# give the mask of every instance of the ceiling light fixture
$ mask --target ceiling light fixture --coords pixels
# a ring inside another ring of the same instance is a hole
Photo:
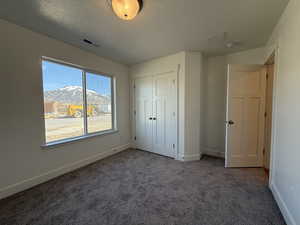
[[[120,18],[124,20],[131,20],[135,18],[141,10],[143,6],[143,0],[111,0],[111,2],[112,8],[115,14]]]

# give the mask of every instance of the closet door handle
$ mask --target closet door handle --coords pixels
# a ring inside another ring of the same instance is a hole
[[[153,120],[152,116],[151,118],[150,116],[149,120]]]
[[[153,120],[157,120],[157,118],[153,118]]]
[[[234,125],[234,121],[231,120],[229,121],[228,122],[229,125]]]

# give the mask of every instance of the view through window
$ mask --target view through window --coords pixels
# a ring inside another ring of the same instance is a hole
[[[44,104],[44,112],[46,139],[47,143],[60,140],[82,136],[89,134],[113,129],[112,102],[112,97],[113,83],[111,77],[87,72],[87,71],[70,66],[46,60],[43,60],[42,64],[43,74]]]

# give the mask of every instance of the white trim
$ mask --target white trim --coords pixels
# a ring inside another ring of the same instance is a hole
[[[63,145],[79,141],[94,137],[107,135],[117,133],[120,131],[116,130],[111,129],[113,130],[109,130],[98,132],[96,132],[89,134],[76,137],[64,139],[56,141],[48,142],[48,143],[41,146],[41,148],[46,149],[58,146],[59,145]]]
[[[203,155],[205,155],[217,157],[224,158],[225,160],[225,151],[223,151],[220,149],[216,148],[202,147],[201,149],[203,150],[201,151]]]
[[[199,161],[201,157],[201,156],[200,152],[199,154],[187,155],[181,155],[181,153],[177,159],[178,160],[186,162],[195,161]]]
[[[272,116],[272,120],[271,139],[270,158],[270,167],[269,165],[270,171],[270,175],[269,184],[270,188],[274,180],[276,165],[275,167],[276,157],[276,149],[277,123],[277,109],[278,103],[277,98],[278,86],[278,82],[279,62],[279,47],[277,44],[276,46],[272,46],[274,47],[275,57],[274,77],[273,80],[273,101]]]
[[[62,60],[59,59],[46,56],[41,56],[40,60],[43,61],[48,61],[53,63],[60,64],[64,66],[72,67],[81,70],[83,70],[88,73],[94,73],[96,75],[106,76],[107,77],[114,78],[114,75],[105,72],[92,69],[88,67],[87,67],[72,63]]]
[[[288,209],[288,208],[278,190],[275,184],[273,183],[271,183],[270,186],[270,188],[277,203],[279,207],[287,225],[296,225],[296,222],[292,215]]]
[[[108,151],[103,152],[69,164],[62,167],[58,168],[37,176],[27,179],[0,189],[0,199],[2,199],[9,196],[14,194],[25,190],[50,180],[54,178],[67,173],[84,166],[88,165],[97,161],[125,150],[131,147],[130,143],[124,145],[113,148]]]
[[[179,86],[180,76],[181,64],[179,63],[177,64],[176,77],[176,86],[177,84],[176,91],[176,105],[177,115],[176,128],[177,129],[176,131],[177,135],[176,140],[176,150],[174,159],[177,160],[179,160],[180,142],[180,123],[179,118],[180,114],[180,110],[179,97],[180,99],[179,92],[180,94]]]
[[[225,119],[226,117],[225,126],[225,151],[224,155],[225,159],[225,168],[228,168],[229,164],[227,157],[228,153],[228,123],[227,125],[228,117],[228,113],[229,105],[228,107],[229,98],[229,94],[228,96],[229,90],[229,71],[230,67],[228,63],[226,73],[226,114]]]

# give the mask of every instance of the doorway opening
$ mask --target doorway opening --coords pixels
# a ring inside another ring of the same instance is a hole
[[[257,167],[264,168],[268,176],[271,166],[272,130],[272,120],[274,91],[275,63],[275,51],[268,59],[264,65],[229,65],[227,79],[227,103],[226,126],[226,142],[225,167]]]

